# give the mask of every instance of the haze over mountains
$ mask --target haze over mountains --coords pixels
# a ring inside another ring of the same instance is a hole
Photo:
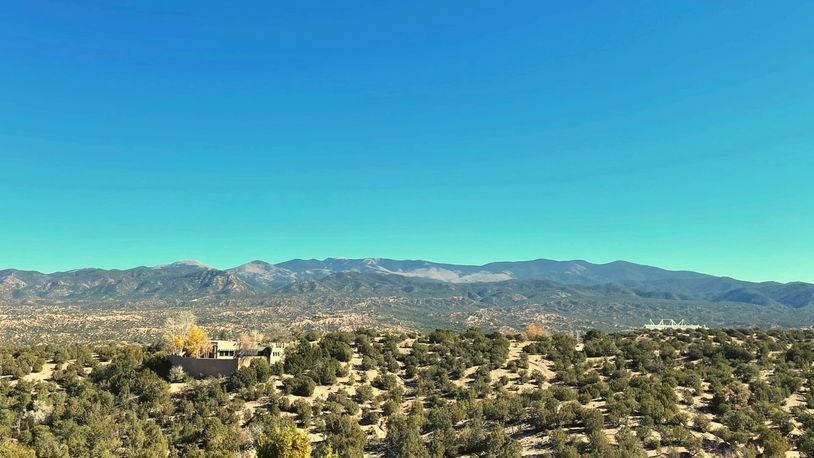
[[[801,309],[814,306],[814,285],[800,282],[782,284],[774,282],[755,283],[687,271],[673,271],[621,261],[599,264],[582,261],[556,261],[543,259],[514,262],[495,262],[480,266],[447,264],[416,260],[398,260],[374,258],[358,259],[329,258],[324,260],[292,260],[275,264],[255,261],[222,271],[196,261],[181,261],[166,265],[119,270],[110,270],[91,268],[48,274],[10,269],[0,271],[0,299],[8,301],[33,300],[76,301],[129,300],[149,298],[187,300],[205,297],[231,298],[298,295],[347,296],[396,296],[441,298],[462,297],[488,304],[541,303],[554,295],[567,295],[573,298],[590,297],[592,301],[603,298],[629,297],[644,300],[740,303]]]

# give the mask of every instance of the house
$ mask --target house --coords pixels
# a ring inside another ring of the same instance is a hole
[[[202,356],[202,358],[221,359],[227,359],[253,357],[265,357],[270,364],[277,362],[282,360],[287,343],[273,342],[267,345],[247,345],[241,346],[240,342],[228,340],[211,340],[212,348]]]
[[[269,363],[272,364],[283,360],[285,353],[285,349],[288,345],[288,343],[272,342],[266,347],[269,352]]]
[[[241,348],[240,343],[236,341],[222,340],[212,340],[210,350],[202,355],[201,358],[218,359],[229,359],[238,358],[244,356],[256,356],[264,351],[266,347],[257,346],[245,347]]]
[[[254,358],[264,358],[270,365],[283,360],[287,343],[274,342],[267,345],[245,345],[238,341],[226,340],[212,340],[210,348],[198,358],[194,358],[177,355],[168,355],[168,360],[173,367],[180,366],[188,376],[197,377],[227,376],[233,373],[238,369],[249,365]]]

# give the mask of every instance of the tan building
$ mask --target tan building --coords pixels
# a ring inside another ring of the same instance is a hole
[[[267,345],[258,345],[246,346],[237,341],[227,340],[212,340],[210,349],[198,358],[192,358],[175,355],[167,357],[172,365],[183,367],[184,372],[193,377],[222,376],[229,375],[241,367],[248,366],[254,358],[264,358],[270,365],[283,360],[287,343],[272,342]]]
[[[285,350],[287,344],[283,343],[273,342],[267,345],[241,346],[240,342],[229,340],[212,340],[210,350],[202,355],[201,358],[216,359],[225,359],[255,357],[266,357],[269,363],[272,364],[283,359]]]

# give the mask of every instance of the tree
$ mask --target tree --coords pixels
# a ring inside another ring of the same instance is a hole
[[[616,439],[621,457],[622,456],[633,458],[646,458],[647,454],[641,442],[630,429],[626,427],[619,430],[616,435]]]
[[[173,354],[178,354],[184,349],[184,340],[190,331],[194,327],[195,321],[195,316],[189,312],[182,312],[178,314],[170,317],[165,320],[164,328],[165,330],[164,341],[169,352]]]
[[[266,383],[271,375],[271,369],[268,363],[265,358],[253,358],[250,364],[250,368],[254,370],[256,380],[261,383]]]
[[[167,335],[164,339],[169,353],[174,354],[179,354],[183,350],[184,344],[184,338],[180,335]]]
[[[601,411],[594,409],[584,409],[581,416],[583,424],[588,432],[601,431],[604,425],[604,419]]]
[[[198,358],[205,354],[210,348],[210,342],[204,330],[197,326],[193,325],[187,334],[184,344],[187,357]]]
[[[526,328],[524,333],[526,338],[530,340],[539,340],[543,338],[548,337],[549,335],[548,331],[542,326],[535,324],[529,324]]]
[[[0,439],[0,458],[36,458],[36,454],[35,451],[27,447],[21,445],[10,439]]]
[[[309,376],[299,375],[292,378],[284,380],[284,388],[287,393],[307,397],[311,396],[315,388],[315,382]]]
[[[327,445],[331,446],[340,456],[350,458],[362,458],[364,453],[365,438],[365,434],[354,419],[349,416],[330,414],[325,419],[325,425]]]
[[[293,402],[291,407],[296,415],[298,420],[302,423],[303,426],[307,426],[312,417],[312,413],[313,414],[311,405],[306,400],[298,399]]]
[[[227,388],[232,391],[236,391],[245,388],[253,388],[257,381],[255,371],[250,367],[242,367],[229,376],[227,383]]]
[[[394,389],[398,384],[398,380],[395,375],[389,374],[380,374],[373,380],[372,385],[377,388],[387,391]]]
[[[398,414],[391,417],[387,423],[387,435],[385,439],[385,456],[389,458],[409,457],[424,458],[430,458],[417,425],[406,416]]]
[[[333,358],[341,362],[349,362],[353,354],[353,353],[348,341],[349,339],[341,333],[332,333],[332,334],[325,335],[319,345]]]
[[[763,456],[770,458],[782,458],[789,449],[788,441],[776,430],[768,430],[760,436],[760,442],[764,448]]]
[[[311,458],[311,446],[307,436],[292,426],[275,426],[257,438],[256,442],[257,458]]]
[[[372,388],[368,385],[362,385],[357,388],[355,393],[354,398],[356,402],[362,404],[369,401],[369,400],[373,399],[373,392]]]
[[[317,448],[314,452],[314,458],[340,458],[340,455],[333,450],[331,446],[323,442]]]
[[[250,350],[256,347],[263,339],[263,334],[256,331],[252,331],[248,332],[245,332],[240,335],[238,339],[238,347],[240,355],[245,355]]]
[[[479,455],[485,458],[520,458],[522,455],[522,449],[519,443],[510,437],[500,427],[487,434],[483,442],[482,447],[486,453]]]
[[[805,432],[801,439],[798,441],[797,446],[798,450],[805,456],[810,457],[814,457],[814,431],[809,430]]]

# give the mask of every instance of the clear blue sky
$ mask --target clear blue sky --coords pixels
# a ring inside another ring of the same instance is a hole
[[[51,271],[93,266],[122,268],[192,258],[223,268],[258,258],[274,262],[296,257],[394,257],[471,263],[544,257],[605,262],[617,259],[759,280],[814,280],[814,2],[643,1],[639,2],[490,2],[469,0],[457,2],[130,2],[16,2],[3,6],[0,30],[0,266]]]

